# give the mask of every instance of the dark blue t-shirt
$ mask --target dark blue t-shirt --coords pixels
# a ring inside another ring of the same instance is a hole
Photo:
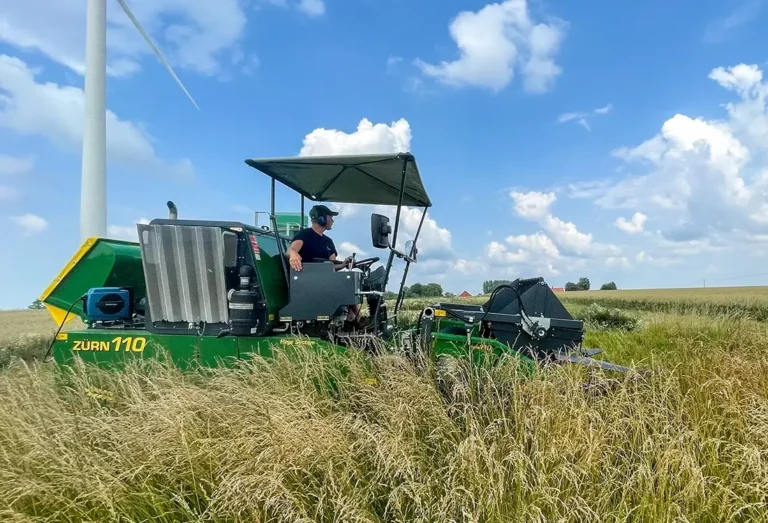
[[[317,233],[311,228],[305,228],[297,233],[293,239],[294,241],[298,240],[302,240],[303,244],[299,252],[303,262],[311,262],[316,258],[328,260],[334,254],[338,255],[334,243],[331,238],[325,235],[321,235]]]

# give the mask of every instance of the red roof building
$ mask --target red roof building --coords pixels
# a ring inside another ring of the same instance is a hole
[[[460,297],[471,297],[472,295],[466,291],[463,291],[460,295]]]
[[[552,291],[555,292],[564,292],[564,288],[562,287],[552,287]]]

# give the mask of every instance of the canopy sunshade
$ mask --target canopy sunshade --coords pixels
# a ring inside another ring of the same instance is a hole
[[[431,202],[422,183],[415,159],[411,153],[393,154],[316,156],[306,157],[249,159],[245,163],[289,187],[313,201],[365,204],[397,205],[403,178],[404,162],[406,167],[405,186],[402,203],[406,206],[431,207]]]

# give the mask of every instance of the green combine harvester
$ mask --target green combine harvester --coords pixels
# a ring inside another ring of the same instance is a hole
[[[399,154],[257,159],[244,162],[271,178],[271,227],[234,222],[179,219],[174,203],[168,201],[169,217],[138,225],[138,243],[101,238],[89,238],[40,297],[60,328],[50,348],[54,361],[66,365],[77,359],[104,365],[119,364],[127,359],[155,357],[163,350],[180,367],[227,365],[254,354],[269,357],[277,350],[306,344],[321,350],[344,351],[354,347],[375,352],[383,343],[403,342],[411,355],[415,350],[432,359],[447,356],[477,360],[512,355],[524,360],[583,364],[621,372],[629,369],[591,358],[599,349],[583,350],[584,323],[572,317],[542,278],[521,279],[495,289],[484,305],[435,303],[422,309],[415,324],[402,329],[398,324],[409,266],[418,261],[416,244],[427,212],[431,205],[413,154]],[[291,241],[275,220],[275,190],[277,181],[301,195],[300,227],[304,227],[304,201],[383,205],[396,207],[394,226],[385,215],[373,213],[370,221],[372,246],[386,253],[386,261],[374,268],[380,258],[354,259],[351,270],[335,270],[334,262],[323,260],[305,264],[299,273],[290,268],[286,254]],[[401,250],[396,249],[402,206],[424,208],[415,237]],[[392,312],[388,311],[385,294],[395,258],[406,264]],[[370,323],[363,328],[344,328],[347,307],[366,304]],[[87,328],[62,333],[62,325],[77,316]]]

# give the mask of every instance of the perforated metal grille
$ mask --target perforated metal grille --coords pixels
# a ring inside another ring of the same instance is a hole
[[[224,323],[228,321],[224,264],[224,240],[220,228],[196,226],[148,225],[138,224],[151,321]]]

